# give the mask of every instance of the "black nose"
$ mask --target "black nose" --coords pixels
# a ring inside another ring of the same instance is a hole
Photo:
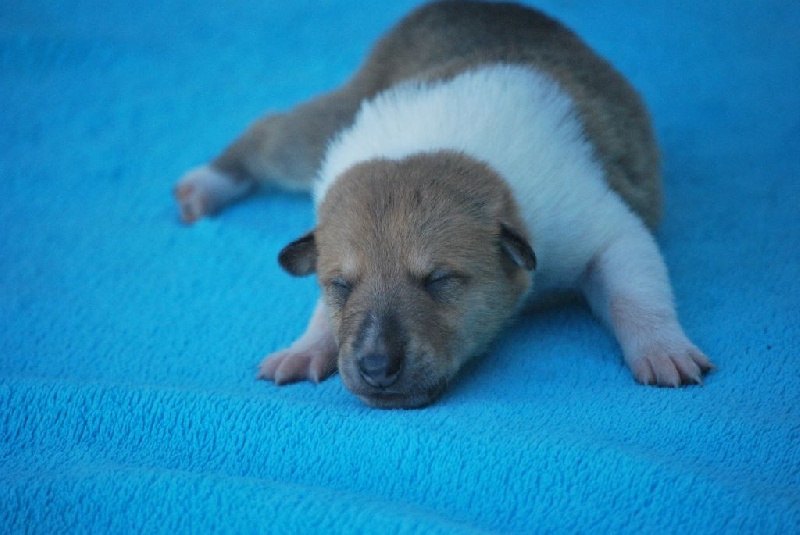
[[[371,386],[379,388],[385,388],[392,385],[397,381],[402,365],[402,360],[399,358],[391,358],[385,353],[371,353],[361,357],[358,361],[358,368],[361,375],[365,382]]]

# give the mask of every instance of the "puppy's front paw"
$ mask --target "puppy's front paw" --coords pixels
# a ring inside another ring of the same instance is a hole
[[[327,378],[336,371],[336,354],[319,347],[299,348],[298,349],[290,348],[273,354],[265,358],[261,363],[259,367],[258,379],[272,380],[277,385],[281,385],[306,380],[317,383]]]
[[[247,193],[253,185],[249,182],[237,180],[210,166],[206,165],[188,171],[178,182],[172,192],[178,203],[182,220],[186,223],[192,223],[206,216],[214,214],[226,205]]]
[[[683,340],[678,343],[665,342],[649,344],[635,357],[629,360],[629,365],[637,381],[643,384],[667,387],[676,387],[693,384],[703,384],[702,377],[706,372],[714,369],[714,365],[703,353],[687,340]]]
[[[274,381],[278,385],[307,380],[318,383],[334,373],[337,367],[338,348],[330,327],[327,310],[323,300],[319,299],[305,332],[287,349],[275,353],[265,358],[259,366],[258,378]]]

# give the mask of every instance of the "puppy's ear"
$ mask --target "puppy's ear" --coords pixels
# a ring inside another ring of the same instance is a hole
[[[505,224],[501,223],[500,238],[500,244],[501,248],[511,259],[516,265],[530,271],[536,269],[536,256],[529,242],[519,233]]]
[[[316,264],[317,250],[315,240],[314,232],[312,231],[285,246],[279,254],[278,261],[281,267],[290,274],[296,276],[304,276],[312,274],[316,271]]]

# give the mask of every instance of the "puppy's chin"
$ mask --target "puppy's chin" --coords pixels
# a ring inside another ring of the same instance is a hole
[[[418,392],[399,393],[374,391],[367,393],[353,391],[364,403],[374,408],[383,409],[413,409],[424,408],[437,400],[442,394],[446,387],[446,381],[442,380],[440,383],[426,391]]]
[[[374,387],[366,383],[354,369],[345,366],[340,368],[340,375],[346,388],[366,404],[371,407],[381,409],[416,409],[425,407],[436,401],[444,392],[448,383],[446,377],[436,380],[426,379],[423,385],[412,381],[404,380],[398,381],[398,384],[383,388]]]

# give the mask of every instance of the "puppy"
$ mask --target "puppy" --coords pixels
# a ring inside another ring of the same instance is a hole
[[[183,219],[189,223],[220,210],[265,183],[312,190],[317,214],[316,228],[281,250],[279,264],[293,276],[317,275],[322,294],[304,334],[288,348],[264,359],[258,376],[280,384],[307,379],[318,383],[338,369],[345,386],[370,406],[385,408],[418,408],[434,401],[468,359],[483,352],[515,312],[556,292],[578,291],[597,315],[611,327],[637,382],[665,386],[697,384],[713,364],[685,335],[676,316],[667,271],[650,231],[659,221],[662,206],[658,152],[646,110],[637,94],[621,75],[560,23],[537,11],[513,4],[447,1],[428,4],[411,13],[377,43],[365,63],[344,86],[285,113],[262,118],[207,165],[189,171],[174,189]]]

